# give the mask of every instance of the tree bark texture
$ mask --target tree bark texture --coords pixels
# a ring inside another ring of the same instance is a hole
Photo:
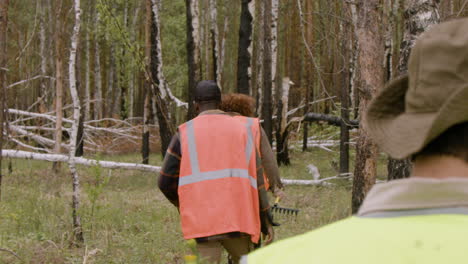
[[[440,22],[439,7],[439,1],[435,0],[409,0],[411,1],[406,1],[404,15],[406,19],[405,22],[405,29],[403,39],[400,48],[400,57],[397,69],[398,69],[398,75],[406,74],[408,70],[408,63],[410,52],[416,41],[417,37],[431,26]],[[411,162],[409,158],[400,160],[389,158],[387,166],[388,176],[388,180],[406,178],[410,176],[411,170]]]
[[[342,120],[340,128],[340,163],[339,170],[340,174],[349,173],[349,130],[350,126],[349,117],[349,103],[350,99],[349,95],[348,76],[346,58],[346,42],[342,42],[341,45],[343,65],[341,83],[337,82],[337,83],[341,88],[340,96],[341,108],[341,118]],[[344,30],[343,28],[342,33],[344,36]],[[352,42],[352,39],[348,41]]]
[[[62,129],[63,107],[63,93],[64,79],[63,52],[63,28],[62,17],[64,6],[61,0],[59,6],[55,6],[56,10],[55,32],[54,36],[55,42],[55,56],[56,78],[55,91],[56,89],[55,98],[56,124],[54,137],[55,141],[55,146],[54,151],[57,155],[61,153],[62,136]],[[57,173],[61,163],[54,163],[53,166],[54,171]]]
[[[103,118],[103,111],[102,90],[101,71],[100,52],[101,52],[99,36],[96,33],[95,38],[95,65],[94,78],[95,82],[94,93],[94,119],[97,120]],[[95,28],[98,28],[100,23],[100,15],[98,10],[97,12],[95,22]]]
[[[271,77],[272,81],[271,86],[271,94],[272,98],[275,98],[276,88],[277,67],[278,61],[278,28],[279,6],[279,0],[268,0],[265,2],[271,2],[271,8],[269,9],[265,9],[266,13],[271,13],[269,17],[270,25],[270,30],[271,30],[270,34],[271,52],[270,50],[271,58]],[[271,12],[268,12],[268,10],[271,10]]]
[[[170,91],[167,87],[163,72],[163,67],[161,41],[160,34],[159,9],[156,0],[148,0],[153,15],[151,21],[151,43],[149,71],[151,75],[151,86],[153,87],[152,92],[154,96],[156,105],[156,116],[158,119],[160,139],[161,139],[161,155],[164,157],[175,130],[172,126],[166,99]]]
[[[251,0],[242,0],[241,7],[240,27],[239,32],[238,58],[237,81],[237,89],[238,93],[249,95],[250,93],[250,82],[251,52],[249,49],[252,41],[253,16],[250,12],[249,7]]]
[[[81,25],[80,17],[81,13],[80,6],[80,0],[74,0],[75,22],[72,33],[70,55],[69,69],[70,89],[70,93],[73,103],[73,121],[70,142],[70,150],[69,154],[70,158],[68,162],[72,177],[73,183],[72,207],[73,225],[74,228],[73,233],[76,241],[80,243],[84,243],[83,230],[82,232],[81,219],[79,214],[80,198],[80,189],[79,176],[76,168],[75,155],[76,151],[81,109],[80,101],[76,85],[77,81],[76,74],[76,64],[77,50],[79,41],[80,23]]]
[[[281,100],[279,100],[278,106],[277,125],[278,125],[276,133],[277,153],[277,161],[279,165],[283,164],[284,165],[290,165],[289,153],[288,148],[288,133],[289,135],[288,126],[288,116],[287,114],[288,110],[288,106],[290,86],[290,81],[289,77],[285,77],[283,80],[281,96]]]
[[[84,93],[81,81],[81,69],[80,64],[81,66],[82,51],[81,47],[77,45],[76,56],[75,69],[76,89],[78,93],[78,97],[80,104],[80,116],[78,124],[78,130],[76,140],[76,147],[75,156],[80,157],[84,155],[84,112],[83,101]]]
[[[384,43],[380,26],[381,26],[380,0],[361,0],[357,2],[358,8],[356,31],[358,40],[361,50],[359,61],[361,73],[360,92],[360,106],[359,111],[361,120],[373,95],[375,94],[376,90],[383,86],[384,80],[384,70],[383,66],[384,56],[383,51]],[[375,182],[376,178],[376,161],[378,153],[377,147],[368,134],[364,127],[360,126],[360,133],[357,141],[355,166],[352,197],[352,209],[353,213],[357,212],[365,196]]]
[[[5,116],[6,100],[6,84],[7,44],[8,12],[9,0],[0,0],[0,200],[2,193],[2,177],[3,179],[2,170],[2,158],[1,156],[3,147],[4,139],[4,121],[6,120]]]
[[[219,88],[221,88],[221,84],[220,79],[221,79],[220,74],[221,73],[219,68],[220,64],[220,54],[219,33],[218,22],[217,24],[218,18],[217,5],[216,0],[209,0],[210,24],[210,29],[211,39],[213,54],[212,53],[213,59],[213,73],[214,79],[217,83]]]
[[[143,123],[142,140],[141,155],[142,153],[142,164],[149,164],[150,144],[150,133],[149,126],[152,122],[153,117],[152,112],[152,94],[151,87],[152,83],[151,68],[151,46],[152,42],[151,39],[152,33],[151,35],[153,20],[153,18],[151,6],[152,5],[151,0],[146,0],[146,10],[145,33],[145,57],[146,77],[144,85]]]
[[[187,116],[187,120],[193,119],[196,115],[193,102],[194,100],[194,94],[195,88],[197,84],[201,79],[200,62],[200,54],[199,27],[199,19],[198,12],[199,0],[185,0],[186,6],[186,13],[187,41],[186,45],[187,49],[188,77],[188,104],[189,104]]]
[[[272,120],[272,60],[271,27],[271,18],[272,0],[266,0],[262,2],[264,6],[263,9],[265,10],[263,18],[263,28],[264,26],[263,35],[263,71],[262,90],[263,88],[262,97],[262,109],[263,127],[271,145],[272,142],[272,133],[273,129]]]

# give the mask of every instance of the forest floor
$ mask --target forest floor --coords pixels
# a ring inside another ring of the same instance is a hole
[[[91,168],[79,167],[82,189],[80,213],[84,230],[85,246],[78,248],[72,246],[71,194],[72,190],[71,177],[64,163],[58,176],[53,174],[50,163],[12,159],[11,163],[12,171],[5,170],[2,186],[2,199],[0,203],[0,263],[172,263],[183,263],[183,256],[191,251],[182,238],[177,210],[169,203],[157,188],[157,174],[119,170],[111,171],[97,167]],[[281,217],[276,219],[283,225],[275,229],[276,241],[303,233],[350,215],[351,181],[339,180],[331,186],[286,186],[286,198],[280,206],[301,209],[298,217]],[[337,174],[334,164],[338,161],[338,151],[330,152],[315,147],[309,151],[291,150],[291,166],[280,167],[282,177],[293,179],[312,179],[307,169],[307,164],[313,164],[318,167],[322,178],[333,176]],[[131,162],[139,162],[141,156],[128,154],[116,156],[103,156],[99,159]],[[379,165],[379,178],[384,179],[386,158],[382,156]],[[161,158],[155,155],[149,159],[153,165],[161,164]],[[10,162],[6,159],[4,167]],[[350,160],[354,159],[353,152]]]

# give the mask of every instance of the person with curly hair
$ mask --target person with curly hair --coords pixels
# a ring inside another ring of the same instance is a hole
[[[267,190],[271,191],[276,197],[285,198],[284,187],[280,180],[278,165],[271,147],[265,132],[261,128],[260,149],[260,153],[262,160],[262,164],[267,182]],[[220,109],[225,112],[235,115],[240,115],[248,117],[254,117],[255,113],[255,101],[253,97],[243,94],[237,93],[223,94],[221,99]]]

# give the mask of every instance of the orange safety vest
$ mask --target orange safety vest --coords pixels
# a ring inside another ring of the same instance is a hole
[[[259,132],[255,135],[256,138],[254,139],[255,141],[258,152],[258,154],[260,157],[261,159],[260,143],[261,139],[260,124],[258,119],[255,119],[257,125],[255,126],[259,128]],[[264,184],[267,191],[270,189],[270,185],[269,180],[265,172],[265,170],[263,170]],[[247,117],[239,115],[234,116],[234,117],[243,120],[247,118]],[[244,120],[243,122],[245,122]]]
[[[204,237],[233,232],[242,232],[250,235],[252,242],[257,243],[260,235],[259,201],[257,189],[256,160],[256,154],[259,144],[259,119],[243,117],[234,117],[222,114],[209,114],[199,116],[192,120],[179,126],[179,131],[182,155],[180,169],[178,190],[182,231],[185,239]]]

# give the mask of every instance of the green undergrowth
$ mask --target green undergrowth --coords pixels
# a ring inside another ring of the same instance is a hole
[[[71,207],[72,189],[71,178],[67,166],[63,163],[59,175],[52,172],[51,163],[26,160],[14,159],[5,161],[0,206],[0,248],[14,252],[20,259],[5,250],[0,250],[0,263],[85,263],[132,263],[183,263],[183,256],[191,251],[182,238],[177,210],[169,203],[157,188],[157,175],[139,171],[109,170],[97,167],[86,168],[79,166],[79,173],[81,180],[81,202],[79,211],[84,231],[85,243],[81,248],[73,246]],[[340,180],[332,186],[286,186],[286,200],[281,201],[281,206],[300,209],[298,217],[276,215],[275,219],[283,225],[275,229],[277,240],[306,232],[350,215],[351,182]],[[337,152],[330,152],[314,148],[307,152],[292,150],[291,155],[292,166],[281,167],[281,177],[292,179],[312,179],[307,170],[307,164],[313,164],[318,167],[323,177],[329,177],[337,174],[333,160],[337,158]],[[91,158],[124,162],[138,162],[142,159],[137,154],[115,156],[95,156]],[[153,155],[150,160],[152,165],[161,165],[161,156]],[[7,170],[10,161],[12,171]]]

